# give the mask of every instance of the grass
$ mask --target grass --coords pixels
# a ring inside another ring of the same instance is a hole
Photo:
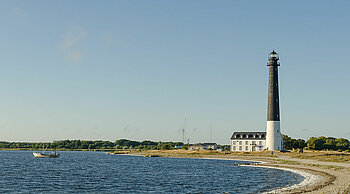
[[[305,159],[311,159],[320,161],[331,162],[349,162],[350,160],[350,154],[348,153],[342,153],[335,151],[306,151],[303,153],[297,153],[293,152],[287,153],[279,153],[279,155],[283,155],[292,157],[296,158]]]
[[[308,164],[296,163],[295,165],[301,165],[313,167],[316,167],[324,169],[332,169],[336,171],[340,171],[345,170],[350,171],[350,169],[345,167],[332,165],[328,165],[314,164]],[[293,163],[291,161],[288,161],[287,163],[284,163],[287,164],[292,164],[293,166]],[[288,163],[289,162],[290,162],[292,163]]]
[[[349,186],[341,193],[346,194],[350,194],[350,183]]]
[[[312,159],[320,161],[333,162],[346,162],[350,161],[350,154],[318,154],[316,155],[303,155],[297,156],[297,158],[304,159]]]
[[[128,154],[131,152],[129,151],[112,151],[109,153],[118,154]]]
[[[161,155],[165,157],[199,157],[197,158],[208,157],[247,157],[251,156],[256,157],[277,158],[276,154],[280,156],[284,156],[303,159],[309,159],[321,161],[332,162],[350,162],[350,153],[341,153],[334,151],[304,151],[304,153],[289,152],[283,153],[277,151],[275,155],[271,155],[271,151],[249,152],[233,152],[227,151],[221,152],[214,150],[141,150],[143,151],[137,150],[131,150],[131,154],[157,154]],[[280,162],[288,164],[287,160],[280,160]],[[295,161],[291,163],[297,164]]]
[[[177,150],[140,150],[142,151],[136,150],[132,150],[129,154],[139,155],[156,154],[162,157],[184,157],[184,158],[188,157],[195,158],[222,158],[241,157],[239,156],[246,157],[252,156],[259,157],[278,157],[274,155],[271,155],[271,152],[267,151],[257,152],[234,152],[226,151],[222,152],[214,150],[183,150],[179,149]]]
[[[296,165],[300,165],[300,163],[295,161],[284,160],[278,159],[280,160],[276,160],[280,163],[283,164]]]

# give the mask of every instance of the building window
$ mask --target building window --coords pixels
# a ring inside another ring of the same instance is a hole
[[[245,141],[245,145],[248,145],[248,141]]]
[[[236,146],[234,146],[233,145],[232,150],[236,150]]]
[[[256,141],[252,141],[252,144],[255,145],[256,143]]]
[[[236,145],[236,142],[234,141],[233,140],[232,145]]]
[[[259,145],[262,145],[262,141],[259,141]]]
[[[242,145],[242,141],[239,141],[239,145]]]
[[[246,145],[245,150],[248,151],[248,146],[247,147]]]
[[[242,146],[239,146],[239,150],[241,151],[242,150]]]

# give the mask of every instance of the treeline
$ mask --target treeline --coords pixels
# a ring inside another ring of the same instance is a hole
[[[177,147],[179,147],[187,149],[187,145],[183,146],[185,145],[181,142],[162,142],[144,141],[141,142],[129,140],[125,139],[115,140],[115,148],[118,149],[138,149],[155,150],[166,149],[166,150],[170,149],[174,149]]]
[[[322,136],[317,138],[316,137],[312,137],[306,142],[307,144],[308,149],[317,150],[331,150],[346,151],[350,150],[350,143],[348,139],[342,138],[326,137]]]
[[[14,149],[18,148],[35,149],[44,149],[42,148],[49,149],[110,149],[114,148],[114,143],[113,143],[109,141],[93,141],[73,140],[60,140],[62,141],[57,141],[45,143],[22,142],[0,142],[0,148],[5,148]]]
[[[285,150],[300,149],[304,149],[306,147],[306,143],[305,140],[301,139],[294,139],[286,135],[284,135],[282,134],[283,141],[284,147]]]
[[[322,136],[318,137],[312,137],[308,140],[306,141],[302,139],[294,139],[286,135],[282,135],[284,143],[284,149],[288,150],[297,149],[303,149],[305,148],[309,150],[323,150],[344,151],[349,151],[350,149],[350,142],[348,139],[342,138],[326,137]]]
[[[185,145],[181,142],[165,142],[143,141],[141,142],[124,139],[121,139],[114,142],[106,141],[95,141],[73,140],[64,140],[45,143],[18,142],[10,142],[0,141],[0,148],[15,149],[19,148],[30,149],[68,149],[72,150],[77,149],[77,150],[82,149],[141,149],[153,150],[168,149],[175,149],[177,146],[183,148],[187,149],[187,145]]]

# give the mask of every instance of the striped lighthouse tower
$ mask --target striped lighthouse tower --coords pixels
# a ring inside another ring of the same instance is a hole
[[[278,54],[274,51],[273,50],[270,54],[268,66],[269,68],[269,77],[268,98],[268,102],[267,121],[266,144],[266,149],[269,150],[275,151],[276,150],[283,150],[282,135],[281,136],[280,125],[279,102],[278,79],[278,66],[281,66],[278,62],[279,58]]]

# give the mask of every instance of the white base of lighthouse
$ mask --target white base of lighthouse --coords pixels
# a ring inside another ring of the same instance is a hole
[[[280,121],[267,121],[267,125],[266,140],[266,149],[272,151],[283,150],[282,137],[280,130]]]

